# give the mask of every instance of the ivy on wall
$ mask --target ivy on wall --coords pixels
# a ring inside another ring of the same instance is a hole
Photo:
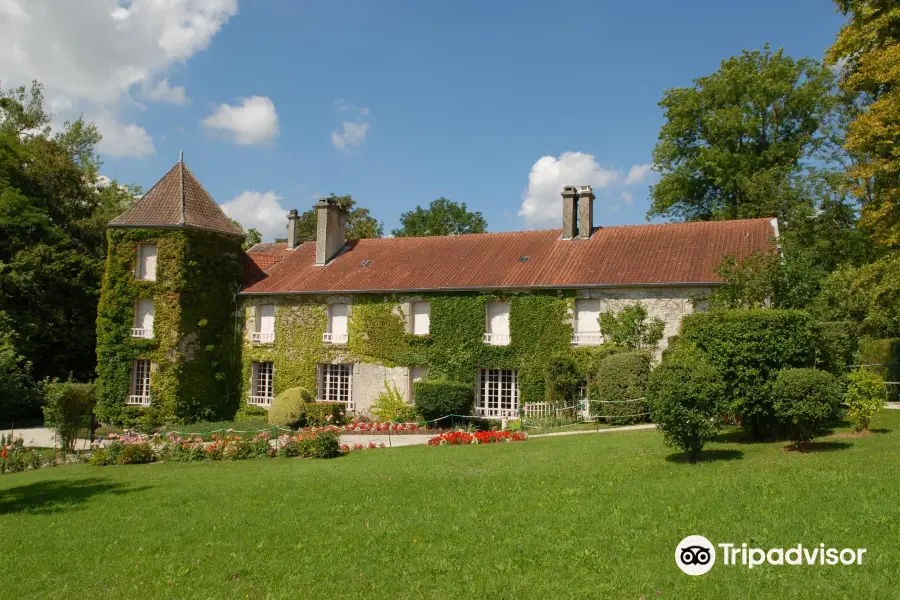
[[[97,335],[98,373],[103,389],[95,412],[102,421],[131,425],[222,418],[234,412],[240,402],[235,378],[239,363],[234,321],[235,297],[242,275],[241,240],[203,231],[160,229],[128,229],[110,228],[107,232],[109,247],[98,312]],[[131,387],[132,362],[136,359],[149,359],[151,363],[151,406],[146,408],[125,406]],[[136,339],[131,337],[136,301],[146,297],[154,298],[154,339]],[[157,243],[157,268],[155,281],[136,280],[137,245],[142,242]]]

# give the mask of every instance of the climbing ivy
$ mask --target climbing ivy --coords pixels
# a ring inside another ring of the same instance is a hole
[[[103,388],[96,410],[98,417],[105,422],[147,426],[157,423],[222,418],[235,411],[239,403],[235,376],[239,363],[234,324],[235,296],[241,279],[242,267],[239,239],[204,231],[160,229],[129,229],[109,228],[108,233],[108,253],[98,312],[97,332],[98,374]],[[131,387],[132,363],[134,359],[149,359],[151,363],[151,405],[147,408],[124,406]],[[136,300],[143,297],[154,298],[154,339],[131,338]],[[136,280],[137,244],[142,242],[157,243],[157,269],[155,281]]]

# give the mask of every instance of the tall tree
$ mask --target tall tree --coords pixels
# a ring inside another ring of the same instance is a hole
[[[860,109],[847,132],[845,147],[856,160],[849,173],[857,181],[853,191],[862,202],[862,223],[872,228],[875,239],[880,245],[893,246],[900,244],[900,141],[900,4],[895,0],[835,0],[839,10],[851,18],[840,31],[836,43],[827,51],[826,60],[831,64],[841,66],[840,86],[843,90],[854,95]]]
[[[392,234],[396,237],[411,237],[453,235],[473,233],[484,233],[487,229],[487,223],[480,211],[469,212],[465,203],[459,204],[442,197],[431,202],[427,210],[418,205],[414,210],[403,213],[400,218],[401,228],[392,230]]]
[[[340,206],[347,211],[347,240],[383,237],[383,224],[372,217],[369,209],[359,207],[350,195],[338,196],[331,194],[331,198]],[[299,227],[301,241],[316,240],[316,213],[314,208],[300,214]]]
[[[682,220],[703,220],[783,216],[798,200],[791,180],[803,167],[803,162],[830,140],[821,130],[837,103],[833,93],[834,77],[828,68],[809,58],[796,60],[766,46],[763,51],[748,51],[723,61],[718,71],[709,76],[698,79],[693,87],[666,90],[660,105],[665,110],[665,120],[653,156],[655,170],[661,173],[660,182],[651,188],[652,204],[647,216],[661,216]]]

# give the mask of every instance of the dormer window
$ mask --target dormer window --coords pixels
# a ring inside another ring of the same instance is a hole
[[[275,305],[271,304],[260,305],[257,309],[257,317],[255,321],[255,331],[251,332],[251,341],[258,343],[272,343],[275,339]]]
[[[136,274],[136,278],[140,280],[151,281],[156,281],[157,253],[157,245],[154,243],[140,243],[138,246],[138,256]]]
[[[584,299],[575,301],[572,343],[574,345],[598,345],[603,343],[603,337],[600,332],[599,321],[599,317],[602,307],[602,300],[590,299]]]
[[[136,338],[152,339],[154,336],[154,318],[155,310],[153,298],[141,298],[135,304],[134,322],[131,332],[131,337]]]
[[[430,332],[430,302],[419,301],[413,303],[411,308],[412,316],[412,333],[415,335],[428,335]]]
[[[346,344],[348,341],[348,320],[349,306],[346,304],[335,303],[328,306],[327,323],[326,333],[323,334],[323,342],[333,344]]]
[[[511,340],[509,325],[509,302],[488,302],[486,312],[486,332],[483,337],[483,340],[486,344],[504,346],[509,344]]]

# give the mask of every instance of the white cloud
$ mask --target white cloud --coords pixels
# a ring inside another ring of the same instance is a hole
[[[98,151],[109,156],[116,157],[142,158],[151,156],[156,153],[153,140],[145,129],[135,124],[123,124],[113,116],[107,115],[98,115],[90,118],[97,126],[103,136],[98,146]]]
[[[234,142],[241,145],[269,144],[277,136],[279,129],[278,118],[274,104],[268,97],[254,96],[248,98],[240,98],[240,105],[219,105],[213,113],[202,121],[203,125],[208,128],[226,131],[232,136]]]
[[[261,192],[253,191],[246,191],[230,201],[221,205],[223,212],[229,217],[239,222],[245,229],[256,228],[266,241],[286,237],[287,217],[288,209],[282,207],[280,203],[281,197],[277,196],[274,191]]]
[[[106,126],[115,123],[112,130],[101,129],[103,136],[129,139],[124,145],[120,138],[106,143],[107,147],[132,149],[123,155],[145,156],[152,143],[147,132],[123,115],[124,110],[133,104],[133,94],[155,89],[153,83],[210,45],[214,36],[238,10],[237,0],[130,0],[81,0],[77,2],[52,0],[0,0],[0,79],[6,88],[28,84],[34,78],[44,84],[47,105],[55,110],[54,122],[94,114],[104,114]],[[174,98],[180,98],[178,88],[169,88]]]
[[[164,102],[179,105],[189,104],[192,101],[186,95],[186,91],[184,86],[180,86],[170,87],[167,77],[157,82],[156,86],[149,90],[145,95],[148,100],[159,102]]]
[[[620,198],[622,202],[626,205],[631,205],[633,201],[633,194],[623,191],[620,194]]]
[[[360,146],[365,140],[372,124],[368,121],[369,111],[368,107],[359,107],[349,103],[344,98],[340,98],[334,101],[335,108],[339,112],[349,112],[355,114],[355,120],[345,120],[341,122],[341,131],[332,131],[331,136],[332,143],[337,149],[349,152],[352,148]]]
[[[652,172],[652,164],[638,164],[631,167],[625,179],[624,183],[627,185],[642,183],[647,176]]]
[[[561,221],[562,209],[561,192],[564,186],[569,185],[577,186],[590,185],[596,190],[607,187],[619,178],[619,173],[615,170],[602,168],[595,160],[594,156],[579,152],[566,152],[558,157],[548,156],[541,157],[532,167],[528,177],[528,186],[522,195],[522,204],[518,214],[524,217],[528,225],[549,225],[558,226]]]

